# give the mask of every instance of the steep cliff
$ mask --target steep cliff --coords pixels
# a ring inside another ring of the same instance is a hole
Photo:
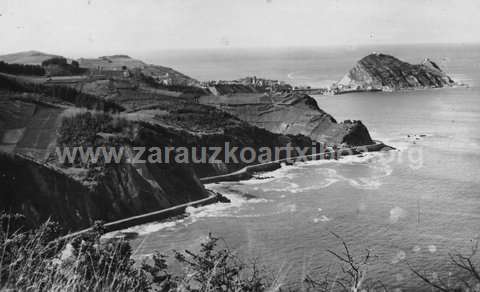
[[[377,53],[373,53],[361,59],[342,79],[338,84],[338,89],[340,92],[356,90],[370,91],[381,90],[387,91],[404,89],[419,88],[435,88],[455,85],[455,83],[438,65],[429,59],[425,59],[422,64],[410,64],[389,55]]]
[[[286,135],[289,134],[294,135],[299,134],[307,136],[313,140],[329,144],[339,145],[343,143],[349,145],[363,145],[372,144],[373,142],[367,129],[360,121],[348,121],[343,123],[339,123],[330,115],[319,108],[315,100],[306,94],[292,93],[288,94],[269,94],[217,96],[205,96],[200,98],[200,102],[206,104],[215,106],[221,110],[229,113],[248,123],[272,132]]]
[[[66,230],[75,230],[91,226],[95,220],[111,221],[162,209],[203,198],[208,196],[191,169],[178,167],[171,167],[156,175],[153,179],[153,183],[137,171],[134,166],[125,164],[110,167],[106,168],[94,187],[73,176],[73,172],[87,171],[80,169],[64,169],[52,167],[44,163],[39,163],[23,156],[0,153],[0,184],[1,194],[0,199],[2,211],[11,212],[16,212],[24,214],[31,226],[35,226],[50,218],[60,223]]]

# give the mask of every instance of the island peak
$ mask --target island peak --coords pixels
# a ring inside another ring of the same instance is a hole
[[[395,57],[384,53],[373,52],[358,61],[355,65],[341,80],[334,89],[338,93],[342,93],[356,91],[390,91],[406,89],[450,87],[456,84],[435,62],[427,58],[420,64],[410,64]]]

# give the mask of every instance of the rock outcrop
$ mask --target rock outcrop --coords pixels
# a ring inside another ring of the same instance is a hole
[[[378,53],[373,53],[359,60],[356,65],[346,74],[338,84],[337,93],[352,91],[389,91],[405,89],[426,88],[435,88],[455,85],[455,82],[435,63],[429,59],[425,59],[422,64],[410,64],[389,55]]]
[[[316,101],[311,97],[305,94],[296,93],[280,94],[267,95],[263,94],[251,95],[209,96],[200,97],[200,102],[206,104],[215,106],[221,110],[229,113],[248,123],[275,133],[287,135],[288,134],[295,135],[299,134],[307,136],[313,140],[331,145],[337,145],[344,144],[353,146],[373,144],[373,142],[367,129],[360,121],[348,121],[343,123],[339,123],[330,115],[319,108]]]

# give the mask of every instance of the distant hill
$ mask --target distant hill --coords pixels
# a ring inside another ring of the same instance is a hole
[[[4,55],[0,55],[0,61],[3,61],[7,63],[14,64],[21,64],[40,65],[43,61],[56,57],[60,57],[60,56],[41,52],[31,50],[33,51],[28,51],[15,53]]]
[[[103,75],[108,77],[113,76],[122,76],[124,69],[141,73],[145,76],[154,79],[154,81],[167,86],[174,85],[190,86],[199,84],[198,81],[171,68],[156,65],[148,64],[140,60],[132,58],[127,55],[114,55],[110,56],[104,56],[96,58],[81,58],[77,60],[81,68],[85,68],[87,73],[91,73],[95,75]],[[55,55],[32,50],[4,55],[0,55],[0,60],[9,64],[18,64],[41,65],[45,61],[54,58],[61,58],[62,56]],[[66,58],[70,62],[74,59]]]
[[[112,56],[105,56],[97,58],[82,58],[78,59],[80,67],[89,69],[92,71],[98,71],[99,74],[105,73],[109,71],[122,71],[123,69],[134,70],[138,70],[146,76],[152,77],[157,81],[169,85],[195,85],[199,83],[198,81],[170,68],[157,65],[148,64],[140,60],[132,58],[126,55],[114,55]]]
[[[365,91],[376,91],[380,90],[387,91],[416,88],[435,88],[455,85],[455,82],[435,63],[429,59],[425,59],[422,64],[411,64],[400,60],[392,56],[379,53],[373,53],[359,60],[355,65],[343,78],[338,84],[338,90],[345,92],[358,90]]]

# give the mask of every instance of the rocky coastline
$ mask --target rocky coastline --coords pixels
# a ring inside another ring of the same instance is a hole
[[[13,64],[27,64],[34,67],[43,64],[66,64],[74,69],[79,63],[81,75],[55,76],[33,75],[29,72],[42,72],[41,68],[28,67],[27,73],[0,73],[0,144],[2,204],[6,210],[25,214],[31,226],[35,226],[51,217],[61,223],[67,232],[90,227],[97,219],[110,222],[208,199],[210,194],[203,185],[209,178],[248,172],[251,167],[269,170],[255,161],[248,163],[210,163],[196,164],[156,163],[134,164],[125,161],[112,165],[101,162],[91,163],[60,163],[55,160],[55,149],[76,146],[108,147],[199,146],[220,146],[228,142],[240,148],[280,147],[287,145],[305,147],[317,143],[326,149],[333,146],[341,149],[374,144],[366,127],[359,121],[347,121],[340,123],[319,107],[315,100],[306,94],[290,91],[287,85],[264,79],[242,78],[243,85],[222,84],[223,94],[215,94],[199,82],[171,68],[148,64],[123,55],[101,57],[96,59],[62,60],[49,60],[63,57],[34,52],[27,52],[0,57]],[[15,70],[23,70],[22,66],[15,66]],[[278,161],[270,163],[278,168]]]

